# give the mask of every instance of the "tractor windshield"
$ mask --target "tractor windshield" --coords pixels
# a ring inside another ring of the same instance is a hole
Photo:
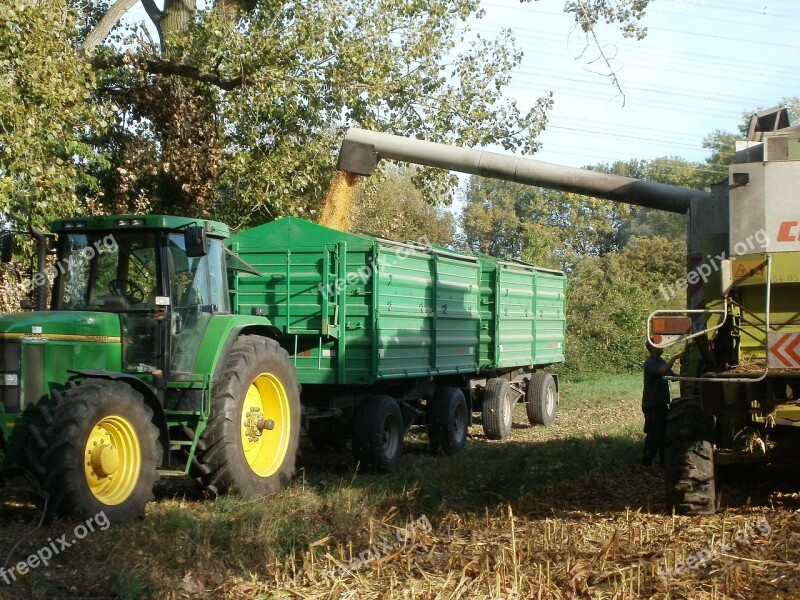
[[[155,298],[161,295],[159,269],[158,234],[153,231],[116,231],[112,234],[100,232],[76,232],[62,235],[59,259],[55,265],[58,276],[55,291],[54,309],[58,310],[114,312],[119,315],[122,347],[122,371],[148,374],[163,367],[162,334],[156,312]]]
[[[146,310],[153,307],[155,297],[161,294],[157,266],[157,238],[155,232],[139,231],[116,232],[112,235],[99,232],[75,232],[63,236],[60,257],[55,266],[61,280],[58,286],[55,308],[61,310],[98,310],[119,312],[137,310]]]

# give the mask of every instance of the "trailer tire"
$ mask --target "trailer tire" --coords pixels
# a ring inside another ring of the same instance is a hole
[[[555,420],[559,396],[553,376],[543,371],[536,371],[528,383],[526,393],[526,406],[528,419],[531,425],[549,425]]]
[[[482,423],[484,432],[487,438],[501,440],[507,438],[512,428],[514,399],[512,390],[509,381],[501,378],[492,378],[487,382],[482,405]]]
[[[287,485],[294,473],[300,433],[300,401],[295,371],[287,353],[275,340],[255,335],[242,336],[234,343],[225,363],[222,380],[213,387],[211,417],[199,443],[194,471],[203,487],[212,494],[230,492],[248,496],[264,495],[276,492]]]
[[[363,401],[358,407],[355,417],[353,429],[352,450],[355,460],[367,469],[380,472],[393,470],[399,465],[403,447],[403,439],[405,431],[402,415],[398,404],[392,397],[384,395],[375,395]]]
[[[689,397],[676,400],[671,405],[667,420],[665,444],[665,495],[667,506],[679,513],[690,515],[713,514],[717,507],[715,483],[713,443],[714,421],[712,416],[705,414],[702,410],[700,398]]]
[[[26,453],[31,468],[47,497],[46,508],[48,513],[60,516],[91,517],[103,512],[110,523],[120,523],[144,516],[145,504],[154,499],[153,488],[158,478],[157,468],[160,452],[157,427],[152,423],[152,412],[144,403],[141,394],[123,382],[90,378],[62,392],[55,391],[56,407],[42,407],[45,426],[32,426],[30,440]]]
[[[451,387],[439,387],[429,404],[428,423],[428,436],[431,447],[434,452],[440,451],[447,455],[454,455],[463,452],[466,444],[469,418],[467,404],[464,395],[460,389]]]

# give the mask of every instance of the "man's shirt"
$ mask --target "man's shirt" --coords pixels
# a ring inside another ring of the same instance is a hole
[[[663,358],[651,355],[646,360],[643,367],[644,377],[642,407],[649,407],[669,404],[670,400],[669,383],[658,371],[667,363]]]

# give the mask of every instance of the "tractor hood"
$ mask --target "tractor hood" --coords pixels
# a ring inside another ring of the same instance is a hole
[[[119,316],[115,313],[80,311],[36,311],[34,312],[12,313],[0,315],[0,339],[40,338],[46,340],[120,342],[121,330]]]

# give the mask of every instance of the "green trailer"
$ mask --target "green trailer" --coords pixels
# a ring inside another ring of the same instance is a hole
[[[383,469],[395,467],[400,458],[403,435],[412,424],[426,425],[433,448],[452,454],[462,450],[473,410],[482,412],[484,429],[489,438],[505,438],[510,432],[514,403],[525,402],[531,422],[546,424],[553,420],[558,399],[558,378],[541,369],[564,360],[565,320],[565,278],[562,272],[414,243],[402,243],[366,235],[345,233],[289,216],[242,232],[226,241],[230,250],[254,269],[232,271],[231,289],[233,313],[263,316],[278,330],[277,341],[288,351],[301,385],[306,429],[316,447],[336,448],[352,438],[354,455],[366,466]]]

